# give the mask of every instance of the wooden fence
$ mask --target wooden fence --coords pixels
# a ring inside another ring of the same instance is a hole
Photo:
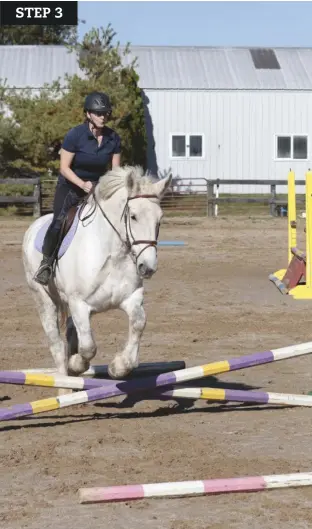
[[[36,218],[41,215],[41,183],[40,178],[8,178],[4,179],[0,179],[0,184],[11,185],[28,185],[33,186],[33,192],[32,196],[16,195],[0,195],[0,205],[4,206],[17,205],[32,205],[33,209],[33,216]]]
[[[216,205],[236,203],[246,204],[255,203],[269,206],[269,211],[272,216],[278,216],[278,206],[286,206],[288,197],[279,198],[277,194],[277,186],[287,186],[287,180],[244,180],[216,179],[212,180],[206,179],[193,179],[190,183],[189,179],[180,179],[178,186],[174,184],[162,200],[162,207],[164,211],[172,215],[181,215],[185,214],[197,216],[205,216],[212,217],[216,215]],[[57,179],[41,180],[37,178],[10,178],[0,180],[0,184],[15,185],[33,185],[33,195],[23,196],[18,195],[10,196],[0,196],[0,206],[19,205],[32,206],[35,219],[41,215],[52,211],[53,198]],[[223,185],[235,185],[268,186],[268,196],[261,195],[252,197],[238,194],[227,196],[218,196]],[[297,180],[296,185],[305,186],[305,180]],[[304,202],[304,196],[297,195],[297,202]]]
[[[216,216],[217,212],[216,206],[224,204],[248,204],[255,203],[269,206],[269,211],[272,216],[278,216],[279,206],[287,206],[287,197],[279,198],[277,194],[277,186],[287,186],[287,180],[276,180],[238,179],[234,180],[230,179],[192,179],[192,192],[184,191],[180,191],[183,187],[187,188],[190,180],[182,179],[179,182],[179,188],[177,192],[174,188],[167,193],[163,200],[162,206],[165,211],[180,214],[187,211],[192,212],[210,217]],[[268,196],[251,196],[236,193],[234,196],[219,196],[224,185],[230,186],[235,185],[264,186],[268,186]],[[298,203],[304,202],[304,196],[297,195],[296,199]],[[296,185],[300,186],[305,186],[305,180],[297,180]]]
[[[269,205],[269,211],[272,216],[277,216],[278,206],[287,206],[287,198],[279,199],[276,190],[277,186],[287,186],[288,182],[287,180],[260,180],[254,179],[242,180],[216,179],[214,180],[207,180],[207,191],[206,195],[207,199],[207,216],[215,216],[215,206],[224,203],[255,203]],[[216,197],[215,186],[219,187],[222,185],[253,185],[270,186],[270,197],[266,197],[262,196],[258,197],[250,197],[242,195],[243,196]],[[297,180],[296,185],[305,186],[305,180]],[[297,195],[295,199],[299,202],[303,202],[305,198]]]

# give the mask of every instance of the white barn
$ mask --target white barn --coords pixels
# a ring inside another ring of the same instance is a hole
[[[304,174],[312,165],[312,48],[294,48],[260,49],[236,48],[131,46],[131,55],[139,57],[137,71],[140,77],[139,83],[144,95],[148,136],[148,166],[153,171],[157,170],[162,174],[171,168],[173,175],[187,180],[211,178],[230,179],[285,179],[290,167],[295,170],[297,178],[304,179]],[[0,46],[0,79],[6,78],[8,86],[24,87],[29,86],[39,91],[45,82],[50,82],[66,74],[79,73],[76,57],[61,46]],[[268,192],[268,186],[239,186],[224,186],[221,191],[234,192]]]

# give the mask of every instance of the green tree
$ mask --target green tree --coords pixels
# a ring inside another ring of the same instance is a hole
[[[39,95],[33,96],[30,89],[20,90],[3,89],[3,101],[9,108],[12,113],[12,118],[2,118],[6,125],[10,119],[11,131],[9,139],[10,147],[10,159],[3,153],[9,166],[30,169],[43,173],[50,169],[56,174],[59,166],[58,150],[64,136],[71,127],[75,126],[83,121],[83,104],[85,96],[91,91],[98,90],[107,92],[111,98],[114,110],[110,126],[120,134],[122,141],[122,163],[139,164],[145,167],[146,159],[146,133],[143,101],[138,83],[138,76],[135,70],[135,61],[129,61],[125,67],[121,58],[129,53],[129,46],[121,53],[119,43],[113,44],[115,34],[110,25],[106,28],[93,29],[85,35],[81,42],[77,42],[70,47],[70,51],[77,54],[80,68],[84,76],[66,76],[65,88],[58,79],[50,85],[45,85]]]
[[[62,25],[58,26],[50,25],[30,25],[28,26],[21,25],[17,26],[0,26],[0,44],[3,45],[61,45],[74,43],[77,39],[77,27],[70,25]]]

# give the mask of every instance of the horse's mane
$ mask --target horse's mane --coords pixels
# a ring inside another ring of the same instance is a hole
[[[153,194],[153,185],[158,179],[147,173],[145,175],[142,166],[124,166],[122,167],[116,167],[106,172],[99,180],[96,190],[99,196],[102,200],[106,200],[110,198],[118,191],[127,186],[126,180],[130,173],[135,183],[133,191],[133,194]]]

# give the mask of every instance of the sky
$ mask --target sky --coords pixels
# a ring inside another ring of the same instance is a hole
[[[78,29],[80,37],[93,27],[106,27],[109,22],[117,34],[116,39],[122,44],[129,42],[133,45],[220,46],[245,46],[274,47],[282,46],[307,47],[312,47],[312,34],[311,30],[312,12],[312,1],[306,2],[295,1],[291,2],[259,2],[255,1],[247,2],[232,2],[160,1],[124,2],[103,0],[98,2],[92,1],[78,1],[78,17],[85,20],[86,24],[80,24]]]

